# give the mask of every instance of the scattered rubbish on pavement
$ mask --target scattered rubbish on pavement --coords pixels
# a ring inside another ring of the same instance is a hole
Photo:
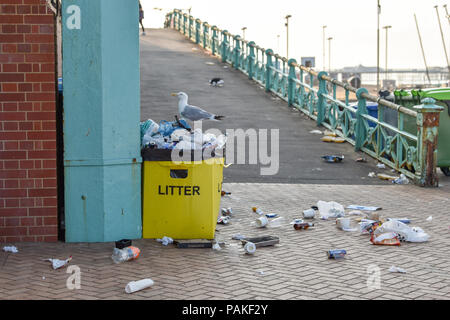
[[[232,209],[231,207],[229,208],[222,208],[221,211],[223,216],[232,216]]]
[[[324,142],[343,143],[346,141],[344,138],[328,136],[325,136],[320,139]]]
[[[405,273],[408,272],[404,269],[399,267],[393,266],[391,266],[388,271],[392,273]]]
[[[337,134],[331,131],[327,130],[325,130],[323,134],[326,136],[333,137],[337,137]]]
[[[61,268],[65,266],[72,260],[72,256],[69,257],[69,258],[65,260],[54,259],[48,258],[50,259],[45,259],[45,261],[50,261],[54,270]]]
[[[157,239],[157,243],[158,242],[162,243],[163,246],[168,246],[166,245],[171,244],[173,243],[173,239],[169,237],[165,236],[161,239]]]
[[[381,169],[385,169],[386,168],[385,164],[381,163],[378,163],[377,166],[377,168]]]
[[[231,195],[231,192],[221,191],[221,196]]]
[[[306,230],[310,228],[310,227],[314,227],[314,224],[312,223],[307,223],[303,222],[301,223],[297,223],[293,225],[294,229],[297,230]]]
[[[209,81],[210,86],[217,87],[222,87],[224,84],[224,80],[220,78],[214,78],[210,80]]]
[[[326,161],[326,162],[331,163],[338,163],[343,161],[344,160],[344,156],[343,155],[341,156],[331,155],[328,155],[320,157]]]
[[[372,234],[376,228],[382,224],[380,221],[376,221],[367,219],[362,219],[360,223],[359,222],[360,228],[360,233],[363,234]]]
[[[372,211],[368,213],[368,218],[371,220],[379,221],[380,220],[380,216],[379,212],[375,211]]]
[[[370,241],[375,245],[399,246],[401,245],[397,234],[393,232],[389,232],[387,233],[383,233],[377,236],[373,233],[372,233]]]
[[[329,202],[322,201],[318,201],[317,205],[319,212],[321,216],[320,218],[324,220],[326,220],[331,217],[331,218],[335,218],[342,217],[345,215],[345,211],[344,207],[340,204],[336,202],[333,201]]]
[[[235,240],[241,240],[245,239],[245,236],[240,234],[236,234],[232,236],[232,239]]]
[[[394,220],[390,220],[385,222],[380,226],[375,229],[374,234],[377,235],[384,233],[393,232],[399,235],[399,241],[416,242],[427,242],[430,236],[426,233],[419,227],[411,227],[399,221]]]
[[[252,211],[260,215],[263,215],[264,213],[262,210],[256,207],[252,207]]]
[[[433,220],[432,216],[429,216],[426,220],[426,221],[431,222]]]
[[[398,184],[400,185],[404,185],[409,184],[409,180],[408,179],[404,174],[401,174],[400,177],[392,181],[392,183]]]
[[[351,225],[351,219],[349,218],[337,218],[336,220],[336,224],[338,228],[344,231],[345,231],[351,232],[359,230],[356,228],[351,228],[350,223]]]
[[[18,247],[12,246],[4,246],[3,249],[3,251],[13,253],[17,253],[19,252],[17,248]]]
[[[241,240],[242,244],[245,246],[246,243],[250,242],[254,244],[255,244],[256,248],[270,246],[272,246],[279,243],[279,239],[278,237],[270,236],[260,236],[262,237],[246,238]]]
[[[207,61],[209,62],[205,62],[205,64],[210,65],[215,65],[213,64],[215,63],[211,62]]]
[[[262,228],[266,227],[269,222],[268,218],[266,216],[262,216],[256,219],[256,225],[258,228]]]
[[[323,132],[319,130],[313,130],[308,133],[315,134],[321,134],[319,135],[323,134]]]
[[[122,249],[128,247],[132,245],[132,241],[128,239],[123,239],[115,242],[115,247],[119,249]]]
[[[268,218],[275,218],[279,215],[275,213],[268,213],[270,214],[266,214],[264,215]]]
[[[248,254],[253,255],[256,251],[256,245],[252,242],[246,242],[244,246],[244,249],[247,255]]]
[[[112,257],[113,261],[117,264],[120,263],[137,259],[140,255],[140,249],[136,247],[132,246],[121,249],[114,248]]]
[[[198,239],[193,239],[189,240],[175,240],[174,242],[177,246],[177,248],[187,249],[194,248],[212,248],[213,246],[213,242],[212,240]],[[222,242],[217,242],[220,244],[225,244]]]
[[[377,174],[377,177],[382,180],[386,180],[391,181],[398,179],[399,178],[395,176],[391,176],[386,174]]]
[[[221,248],[219,243],[217,242],[215,242],[212,246],[212,249],[215,251],[219,251],[223,249]]]
[[[222,217],[218,217],[217,223],[220,224],[226,225],[229,224],[230,220],[229,222],[229,217],[227,216],[220,216]]]
[[[318,206],[313,206],[315,205],[311,206],[311,209],[316,210],[316,211],[319,210]]]
[[[125,288],[125,292],[129,294],[148,288],[154,285],[154,281],[151,279],[144,279],[142,280],[129,282],[126,286]]]
[[[359,205],[349,205],[348,207],[347,205],[347,209],[351,209],[365,211],[375,211],[382,210],[382,208],[380,207],[361,206]]]
[[[304,220],[302,219],[294,219],[290,224],[292,225],[297,224],[304,223]]]
[[[388,218],[387,220],[389,221],[394,220],[399,221],[405,224],[410,224],[410,219],[406,218]]]
[[[303,215],[305,219],[313,219],[315,216],[315,210],[313,209],[303,210]]]
[[[199,49],[194,47],[193,46],[192,51],[198,51]]]
[[[357,158],[355,161],[357,162],[366,163],[367,162],[366,158]]]
[[[264,271],[260,270],[258,273],[261,275],[264,275]]]
[[[268,221],[267,227],[272,228],[281,227],[285,222],[285,221],[284,217],[278,217],[274,219]]]
[[[376,177],[376,176],[375,172],[371,172],[367,175],[372,178]]]
[[[348,213],[350,215],[364,215],[364,213],[362,211],[358,210],[353,210]]]
[[[341,259],[345,258],[346,252],[347,254],[346,250],[340,249],[335,249],[327,251],[327,255],[329,259]]]
[[[230,67],[226,66],[223,66],[224,69],[228,69]]]

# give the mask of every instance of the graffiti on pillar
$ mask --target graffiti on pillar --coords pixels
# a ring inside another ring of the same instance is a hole
[[[68,16],[66,21],[66,25],[69,30],[77,29],[77,30],[81,29],[81,10],[79,6],[75,5],[71,5],[67,8],[66,13],[70,15]]]

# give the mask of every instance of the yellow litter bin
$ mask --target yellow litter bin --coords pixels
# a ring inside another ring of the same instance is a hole
[[[200,157],[201,161],[193,161],[178,163],[171,161],[171,150],[145,149],[143,153],[143,228],[143,239],[154,239],[166,236],[176,239],[214,239],[216,225],[220,207],[224,159],[222,155],[214,154],[208,158]],[[191,151],[191,159],[195,159],[193,153]]]

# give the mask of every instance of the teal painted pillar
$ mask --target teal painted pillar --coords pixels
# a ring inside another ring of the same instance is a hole
[[[217,47],[216,49],[217,33],[217,28],[216,26],[212,26],[212,40],[211,45],[212,55],[216,55]]]
[[[361,95],[364,93],[368,94],[368,90],[365,88],[360,88],[356,91],[356,95],[358,100],[358,107],[356,113],[355,137],[355,151],[359,151],[363,146],[367,136],[366,130],[364,122],[364,118],[360,115],[368,114],[366,104],[366,99]]]
[[[271,71],[272,65],[272,60],[273,50],[271,49],[267,49],[265,53],[266,53],[266,76],[265,74],[266,80],[265,84],[266,86],[266,92],[269,92],[271,89],[272,84],[271,81],[271,77],[272,69]]]
[[[208,24],[209,23],[205,22],[203,24],[203,48],[207,49],[207,38],[209,34]]]
[[[238,35],[237,34],[234,38],[235,43],[233,51],[233,63],[234,67],[236,70],[239,69],[239,59],[241,46],[240,48],[240,36]]]
[[[297,63],[295,59],[290,59],[288,62],[289,69],[288,84],[288,105],[291,106],[294,104],[296,85],[296,81],[295,83],[296,77],[296,72],[295,67]]]
[[[248,76],[251,81],[253,79],[254,69],[255,53],[254,46],[255,48],[255,43],[254,41],[250,41],[247,46],[251,49],[250,50],[248,58],[248,66],[247,68],[248,72]]]
[[[64,104],[64,142],[66,242],[108,242],[125,238],[132,239],[141,238],[142,233],[141,202],[141,170],[140,143],[140,68],[139,57],[138,0],[63,0],[62,17]]]
[[[317,113],[317,118],[316,122],[319,127],[325,119],[326,106],[327,104],[326,99],[323,95],[329,94],[328,93],[326,82],[326,80],[322,79],[322,76],[327,76],[328,74],[324,71],[323,71],[318,74],[319,86],[318,94]],[[313,79],[312,77],[310,83],[313,83]]]
[[[222,62],[226,62],[226,57],[229,45],[228,34],[227,36],[228,31],[227,30],[223,30],[222,33],[223,39],[222,43],[222,47],[221,52]]]
[[[189,16],[189,29],[188,31],[189,35],[189,39],[192,39],[192,31],[193,17],[191,16]]]
[[[186,35],[186,26],[187,18],[187,14],[184,14],[183,17],[183,34]]]
[[[195,43],[198,44],[200,43],[200,28],[201,20],[199,19],[197,19],[195,20],[196,24],[195,30],[196,32],[195,39]]]

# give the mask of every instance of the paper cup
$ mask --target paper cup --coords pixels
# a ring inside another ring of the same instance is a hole
[[[245,250],[247,254],[254,254],[256,250],[256,246],[255,244],[251,242],[247,242],[244,247],[244,251]]]
[[[350,218],[338,218],[336,221],[337,224],[340,229],[350,229],[350,222],[351,222]]]
[[[309,209],[304,211],[303,212],[304,218],[311,219],[315,217],[315,210],[311,209]]]
[[[256,226],[260,228],[261,228],[265,227],[268,223],[268,221],[267,217],[263,216],[259,217],[256,221]]]
[[[142,279],[144,280],[134,281],[133,281],[127,284],[125,288],[126,293],[130,294],[147,288],[153,286],[154,283],[153,280],[149,279]]]

